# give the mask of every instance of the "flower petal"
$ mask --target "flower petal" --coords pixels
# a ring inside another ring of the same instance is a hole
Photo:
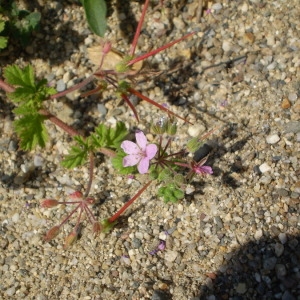
[[[140,156],[136,155],[132,154],[134,155],[128,155],[123,158],[123,165],[124,167],[133,166],[139,163],[139,162],[141,158]]]
[[[145,135],[142,131],[138,131],[138,133],[137,131],[135,135],[137,143],[137,144],[143,152],[144,151],[145,151],[147,143],[147,139]]]
[[[128,154],[138,154],[140,151],[139,147],[136,145],[138,144],[136,144],[131,141],[126,140],[121,143],[121,147],[127,155]]]
[[[200,173],[205,174],[213,174],[213,171],[211,167],[209,166],[201,166],[199,167]]]
[[[150,160],[155,156],[158,150],[157,145],[155,144],[148,144],[146,148],[146,157]]]
[[[138,170],[140,174],[143,174],[147,173],[147,172],[149,168],[149,159],[146,157],[142,159],[141,160],[138,165]]]

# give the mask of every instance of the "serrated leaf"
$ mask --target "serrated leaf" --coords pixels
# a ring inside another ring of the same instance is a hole
[[[14,92],[8,94],[9,98],[13,101],[16,102],[20,102],[28,99],[29,98],[33,98],[34,95],[36,91],[34,87],[33,87],[27,86],[29,87],[20,87],[16,88]]]
[[[43,123],[45,117],[38,114],[27,114],[22,117],[14,122],[15,129],[20,139],[20,147],[24,150],[30,150],[34,149],[38,145],[44,148],[48,137],[45,125]]]
[[[0,21],[0,32],[2,32],[4,30],[5,26],[5,22],[4,21]],[[1,17],[1,16],[0,15],[0,17]]]
[[[5,68],[4,72],[4,76],[8,84],[13,85],[30,88],[35,87],[34,76],[33,68],[30,65],[26,66],[23,70],[17,66],[16,65],[12,65]]]
[[[72,146],[70,151],[69,152],[69,153],[61,163],[62,165],[63,166],[70,169],[85,164],[87,161],[89,149],[88,142],[84,141],[82,137],[76,136],[78,137],[74,137],[74,140],[79,144],[76,146]]]
[[[137,173],[137,169],[136,166],[126,167],[123,166],[123,159],[126,154],[124,153],[118,153],[111,161],[114,168],[118,170],[119,174],[124,175],[133,174]]]
[[[106,4],[104,0],[84,0],[82,1],[88,23],[92,31],[97,35],[103,37],[105,33],[107,25],[106,22],[106,10],[107,12]]]
[[[7,47],[8,39],[9,38],[5,37],[0,36],[0,49],[3,49]]]
[[[28,27],[29,31],[31,31],[37,28],[37,27],[39,23],[41,18],[41,14],[37,12],[33,12],[31,13],[24,18],[28,21]]]
[[[95,133],[91,135],[91,139],[94,146],[95,147],[103,147],[112,148],[116,149],[119,148],[121,143],[128,133],[128,132],[124,123],[120,122],[118,122],[115,128],[112,128],[108,127],[103,124],[101,124],[95,129]]]

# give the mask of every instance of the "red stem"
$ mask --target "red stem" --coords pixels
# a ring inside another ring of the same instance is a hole
[[[125,94],[121,94],[121,96],[123,99],[129,106],[133,112],[138,122],[139,122],[139,120],[137,112],[134,106],[130,100]]]
[[[139,21],[138,26],[136,30],[135,34],[130,50],[129,55],[132,56],[134,55],[138,39],[140,35],[141,30],[144,20],[146,12],[147,9],[149,4],[149,0],[146,0],[143,9],[142,14]]]
[[[168,48],[169,48],[175,44],[187,38],[195,33],[196,32],[192,32],[178,39],[163,46],[159,48],[142,55],[135,58],[128,62],[127,65],[128,66],[132,65],[138,62],[139,61],[143,60],[160,52]]]
[[[64,91],[60,92],[50,96],[50,99],[53,99],[62,97],[69,93],[73,91],[81,88],[85,86],[89,83],[94,80],[94,75],[92,75],[90,76],[81,82]]]
[[[165,111],[170,114],[175,116],[180,119],[181,119],[186,122],[190,124],[193,124],[191,123],[185,119],[178,115],[161,105],[140,93],[134,89],[132,88],[130,88],[127,90],[131,93],[153,105],[164,111]]]
[[[48,111],[44,109],[40,109],[39,112],[40,114],[44,116],[53,123],[62,129],[73,137],[74,136],[79,136],[80,134],[79,132],[74,129],[52,114]]]
[[[5,92],[10,93],[15,91],[15,88],[6,83],[1,79],[0,80],[0,88],[4,90]]]
[[[108,220],[109,223],[111,223],[115,222],[120,215],[138,198],[148,187],[151,183],[153,181],[149,181],[141,190],[139,190],[137,194],[131,199],[117,212],[110,218]]]

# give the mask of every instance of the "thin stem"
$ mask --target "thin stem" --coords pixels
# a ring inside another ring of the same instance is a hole
[[[85,86],[89,83],[94,80],[94,75],[90,75],[90,76],[81,82],[64,91],[60,92],[50,96],[50,99],[56,99],[64,96],[69,93],[73,91],[81,88]]]
[[[68,125],[45,109],[41,109],[40,108],[39,113],[44,116],[50,121],[62,129],[66,132],[73,137],[74,136],[80,136],[80,133],[74,129],[70,126]]]
[[[135,117],[136,117],[136,118],[139,123],[139,118],[136,110],[134,106],[130,100],[127,96],[126,94],[122,93],[121,96],[125,102],[126,102],[133,112]]]
[[[192,32],[178,39],[163,46],[159,48],[144,54],[133,59],[127,63],[127,66],[133,65],[134,64],[158,53],[168,48],[169,48],[175,44],[187,38],[195,33],[196,32]]]
[[[82,214],[83,210],[82,205],[82,203],[80,207],[80,212],[78,216],[76,224],[74,229],[77,231],[78,226],[79,226]]]
[[[112,158],[114,158],[116,156],[116,152],[110,149],[104,147],[100,147],[102,148],[96,149],[103,154],[108,156]]]
[[[96,221],[96,220],[92,212],[88,206],[86,205],[85,204],[84,208],[88,217],[90,222],[92,223]]]
[[[77,205],[71,212],[63,221],[59,226],[61,227],[62,226],[67,222],[70,218],[78,209],[79,208],[81,207],[81,203]]]
[[[109,223],[111,223],[115,222],[120,215],[138,198],[148,187],[151,183],[153,181],[149,181],[141,190],[139,190],[137,194],[131,199],[116,213],[110,218],[108,220]]]
[[[88,195],[91,189],[93,178],[94,162],[94,154],[91,150],[89,153],[90,166],[89,167],[89,179],[87,187],[85,193],[84,197],[86,198]]]
[[[5,92],[10,93],[15,91],[15,88],[6,83],[1,79],[0,80],[0,88],[4,90]]]
[[[140,35],[141,30],[144,20],[146,12],[147,9],[149,4],[149,0],[146,0],[143,9],[142,14],[139,21],[138,26],[136,30],[134,38],[129,52],[129,55],[132,56],[134,55],[138,39]]]
[[[190,124],[193,124],[190,122],[178,115],[161,105],[140,93],[134,89],[132,88],[128,88],[128,91],[133,94],[140,98],[140,99],[144,100],[149,103],[157,107],[162,110],[167,112],[172,115],[176,116],[177,118],[181,119],[186,122]]]

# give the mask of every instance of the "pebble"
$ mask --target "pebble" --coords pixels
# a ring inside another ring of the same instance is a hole
[[[282,100],[281,106],[283,109],[287,109],[291,107],[291,101],[290,103],[289,99],[285,98]]]
[[[287,242],[287,237],[286,233],[280,233],[278,237],[281,243],[284,244]]]
[[[57,92],[61,92],[65,90],[66,89],[66,85],[64,81],[62,80],[64,79],[61,79],[57,81],[56,88]]]
[[[167,250],[166,252],[165,250],[165,254],[164,257],[166,261],[170,262],[174,262],[178,255],[178,252],[176,251],[171,250]]]
[[[267,258],[263,263],[263,268],[266,270],[270,271],[274,269],[277,262],[277,258],[275,257],[269,257],[271,258]]]
[[[284,246],[280,243],[276,243],[275,246],[275,253],[277,257],[279,257],[283,254],[284,250]]]
[[[188,130],[188,134],[192,137],[200,137],[200,135],[204,133],[205,129],[205,126],[201,124],[194,124],[196,125],[189,126]]]
[[[247,290],[247,285],[244,283],[238,283],[238,285],[236,287],[236,292],[239,294],[244,294]]]
[[[285,133],[296,133],[300,132],[300,121],[292,121],[288,122],[285,126]]]
[[[181,17],[174,17],[173,19],[173,23],[176,28],[180,30],[184,28],[185,28],[185,24],[182,19]]]
[[[266,163],[264,163],[260,165],[259,168],[260,172],[263,173],[267,172],[271,170],[271,167]]]
[[[287,197],[289,195],[289,191],[285,190],[287,189],[280,188],[278,190],[277,188],[277,192],[279,196],[283,197]]]
[[[269,144],[275,144],[280,141],[280,136],[279,138],[278,134],[273,134],[266,137],[266,142]]]
[[[288,96],[288,100],[292,101],[290,102],[295,102],[296,101],[298,97],[296,93],[289,93]]]
[[[218,13],[222,8],[222,4],[220,3],[214,3],[211,8],[213,10],[214,10],[215,13]]]

